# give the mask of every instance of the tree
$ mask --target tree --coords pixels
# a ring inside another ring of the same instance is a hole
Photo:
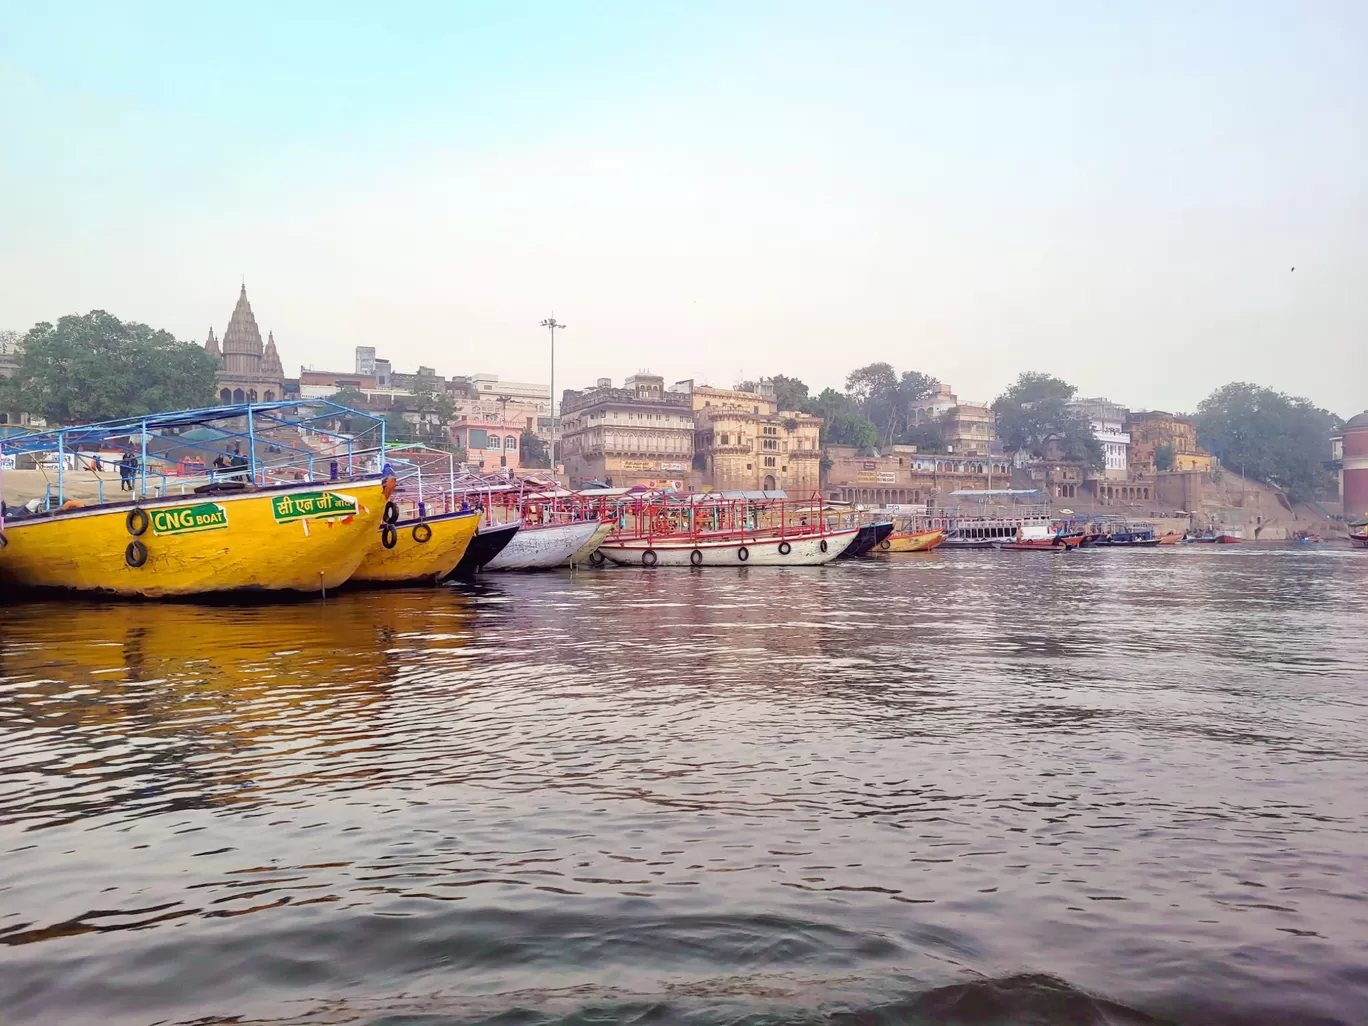
[[[1196,420],[1198,444],[1221,459],[1225,468],[1239,471],[1247,477],[1282,488],[1293,502],[1312,499],[1318,490],[1331,488],[1332,480],[1322,463],[1328,451],[1327,438],[1342,427],[1342,421],[1333,413],[1315,406],[1308,398],[1294,397],[1248,383],[1236,382],[1216,390],[1198,405]]]
[[[760,387],[757,381],[748,379],[736,383],[735,388],[737,391],[752,392],[758,392]]]
[[[1155,447],[1154,454],[1154,465],[1156,470],[1162,472],[1172,470],[1175,460],[1175,451],[1172,445],[1163,444]]]
[[[818,396],[807,399],[802,405],[802,411],[822,418],[821,444],[848,445],[863,449],[873,448],[877,441],[877,428],[855,405],[845,394],[827,387]]]
[[[936,380],[918,371],[906,371],[900,376],[890,364],[881,362],[871,364],[851,372],[846,381],[849,399],[877,426],[884,445],[891,444],[895,438],[911,426],[913,404],[935,391]]]
[[[916,446],[918,452],[933,453],[945,452],[945,444],[939,421],[926,421],[921,424],[913,425],[898,436],[897,441],[901,444]]]
[[[217,363],[201,346],[176,340],[170,333],[135,322],[124,322],[104,311],[96,310],[87,314],[63,316],[56,325],[43,321],[29,330],[22,340],[23,351],[19,366],[7,389],[14,408],[42,416],[53,423],[76,424],[214,404]]]
[[[775,392],[777,409],[781,411],[797,411],[802,410],[803,404],[809,400],[809,390],[807,385],[798,379],[779,374],[768,379]]]
[[[1067,405],[1077,389],[1059,378],[1039,372],[1023,372],[1015,383],[993,402],[992,408],[997,418],[998,435],[1008,449],[1044,458],[1048,456],[1081,461],[1093,468],[1105,466],[1105,454],[1086,417]]]
[[[524,467],[550,468],[549,445],[531,430],[524,430],[521,435],[521,453],[520,462]]]

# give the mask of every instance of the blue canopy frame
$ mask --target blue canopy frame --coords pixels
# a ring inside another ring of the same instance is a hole
[[[226,405],[145,415],[67,427],[32,431],[0,437],[0,456],[55,452],[58,456],[58,506],[65,502],[63,475],[66,454],[100,449],[108,440],[138,436],[141,448],[138,470],[139,494],[145,494],[149,440],[161,439],[229,457],[242,455],[225,447],[245,440],[248,444],[248,465],[253,481],[266,464],[257,462],[256,443],[261,441],[298,454],[306,461],[312,478],[315,452],[275,439],[261,439],[259,431],[280,427],[305,427],[314,434],[346,441],[349,462],[356,454],[353,447],[356,435],[379,429],[377,452],[384,458],[386,424],[384,418],[346,407],[325,398]],[[320,422],[334,420],[341,416],[359,418],[371,424],[363,432],[346,434],[320,426]],[[196,426],[212,426],[221,436],[212,440],[185,441],[169,431]],[[246,431],[223,426],[223,422],[237,421],[246,419]]]

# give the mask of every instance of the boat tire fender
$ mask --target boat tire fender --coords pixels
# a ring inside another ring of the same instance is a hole
[[[393,501],[387,500],[384,509],[382,520],[384,524],[391,525],[395,524],[399,518],[399,510],[397,506]]]
[[[826,539],[822,539],[820,542],[820,551],[825,554],[829,549],[828,543]]]
[[[658,560],[657,554],[652,550],[648,549],[642,552],[641,560],[642,564],[647,567],[653,567],[657,564]]]
[[[743,562],[747,561],[749,558],[749,549],[745,546],[741,546],[737,551],[738,559]]]
[[[126,527],[129,534],[135,538],[140,537],[146,532],[150,524],[150,519],[145,510],[136,507],[127,514],[126,521]]]
[[[600,550],[596,549],[587,557],[590,564],[596,567],[602,567],[606,561],[606,558]]]
[[[147,562],[148,552],[146,545],[138,539],[134,539],[127,546],[125,552],[125,561],[127,566],[131,568],[140,568]]]
[[[427,523],[421,523],[412,528],[412,536],[415,542],[422,544],[428,543],[432,536],[432,528]]]
[[[689,558],[691,565],[697,567],[702,565],[703,561],[703,553],[698,548],[691,551]]]
[[[788,555],[791,551],[791,545],[786,541],[782,541],[778,547],[778,552],[782,555]]]
[[[386,523],[382,526],[381,533],[381,540],[382,546],[386,549],[393,549],[397,543],[397,529],[390,523]]]
[[[887,551],[891,549],[891,542],[887,539],[883,539],[879,544],[880,550]]]

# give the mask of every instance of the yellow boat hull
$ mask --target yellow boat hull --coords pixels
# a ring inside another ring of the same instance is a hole
[[[0,583],[16,587],[57,589],[135,597],[178,597],[248,591],[317,593],[339,587],[353,574],[371,547],[379,545],[379,526],[387,497],[379,478],[352,482],[316,483],[251,492],[166,498],[113,507],[75,508],[47,516],[6,522],[6,544],[0,552]]]
[[[897,534],[891,535],[882,542],[879,547],[881,551],[892,552],[908,552],[925,551],[935,548],[944,541],[944,531],[936,530],[906,534]]]
[[[479,512],[473,511],[443,514],[420,521],[405,521],[394,525],[394,547],[386,548],[383,543],[372,548],[350,579],[353,585],[432,584],[452,571],[465,553],[479,526]]]

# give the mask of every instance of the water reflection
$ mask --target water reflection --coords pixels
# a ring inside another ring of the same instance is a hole
[[[1356,883],[1367,870],[1368,771],[1361,621],[1339,598],[1361,587],[1368,560],[1183,551],[1047,558],[941,553],[787,572],[509,574],[450,589],[347,595],[322,603],[248,609],[67,603],[13,608],[0,636],[0,943],[0,1005],[13,1022],[78,1021],[95,1008],[108,1023],[240,1016],[265,1021],[367,1022],[408,1015],[472,1022],[526,1008],[525,1022],[655,1017],[753,1021],[1104,1022],[1349,1022],[1368,1001],[1368,927]]]

